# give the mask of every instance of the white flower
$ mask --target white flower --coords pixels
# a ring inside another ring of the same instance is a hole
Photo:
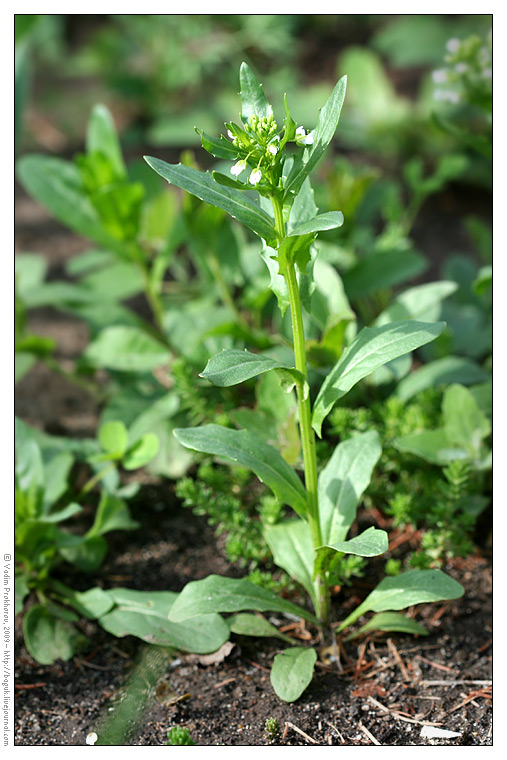
[[[491,79],[492,77],[492,68],[490,67],[486,67],[488,68],[484,68],[481,72],[482,77],[486,79]]]
[[[249,180],[250,184],[255,185],[261,180],[262,176],[261,170],[257,167],[250,175]]]
[[[278,150],[277,146],[273,144],[272,144],[268,146],[267,150],[270,154],[274,156],[277,154]]]
[[[86,740],[86,744],[89,745],[94,745],[98,739],[97,733],[93,732],[87,735]]]
[[[446,83],[448,79],[448,75],[446,69],[440,69],[432,72],[432,79],[435,84],[442,84]]]
[[[441,89],[435,91],[434,96],[435,100],[443,102],[447,102],[455,104],[460,101],[460,96],[458,92],[450,90],[439,90]]]
[[[456,38],[452,38],[447,41],[446,48],[450,53],[455,53],[459,50],[460,46],[460,40]]]
[[[460,74],[462,74],[468,71],[468,66],[465,62],[460,62],[455,65],[455,71]]]
[[[309,145],[313,143],[313,133],[311,132],[307,134],[305,128],[301,126],[297,128],[295,133],[296,137],[296,143],[299,145]]]
[[[230,171],[234,176],[238,176],[245,170],[246,166],[246,160],[241,160],[231,167]]]
[[[231,130],[229,129],[228,128],[227,133],[228,136],[231,140],[234,139],[234,136]]]

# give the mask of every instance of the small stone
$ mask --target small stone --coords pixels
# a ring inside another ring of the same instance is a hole
[[[422,738],[435,739],[444,739],[457,738],[461,736],[462,734],[458,732],[451,731],[432,726],[424,726],[421,731],[420,735]]]

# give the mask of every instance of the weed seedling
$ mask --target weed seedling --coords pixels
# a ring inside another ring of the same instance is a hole
[[[179,726],[174,726],[167,732],[168,741],[164,744],[174,746],[180,746],[191,745],[195,746],[195,743],[192,739],[188,728]]]

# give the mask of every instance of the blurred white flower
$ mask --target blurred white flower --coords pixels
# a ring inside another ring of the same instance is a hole
[[[276,145],[272,144],[268,146],[267,151],[272,155],[276,155],[278,151],[278,149]]]
[[[448,72],[444,69],[440,69],[432,72],[432,79],[435,84],[445,84],[448,80]]]
[[[93,732],[87,735],[86,740],[86,744],[89,745],[93,746],[95,744],[98,739],[97,733]]]
[[[465,62],[460,62],[455,65],[455,71],[458,73],[462,74],[468,71],[468,66]]]
[[[456,38],[451,38],[453,39],[449,39],[446,45],[446,49],[451,53],[455,53],[459,50],[460,46],[460,40]]]
[[[482,77],[486,79],[491,79],[492,77],[492,68],[490,67],[486,67],[488,68],[484,68],[481,72]]]
[[[229,128],[227,131],[227,134],[230,139],[234,139],[234,136],[231,130]]]
[[[458,92],[450,90],[443,90],[439,89],[434,92],[434,99],[438,101],[451,103],[456,104],[460,101],[460,96]]]
[[[231,167],[230,171],[234,176],[238,176],[243,172],[246,167],[246,162],[245,160],[241,160]]]

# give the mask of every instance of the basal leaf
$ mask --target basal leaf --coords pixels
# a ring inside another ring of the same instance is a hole
[[[231,632],[238,635],[260,637],[276,637],[289,643],[293,643],[292,639],[279,631],[274,625],[261,616],[249,613],[238,613],[238,614],[228,617],[226,621],[229,627]]]
[[[276,235],[272,221],[268,214],[246,197],[241,191],[218,184],[209,173],[205,173],[181,164],[171,165],[159,159],[145,156],[146,162],[159,174],[170,183],[179,187],[204,201],[224,210],[253,231],[269,243],[276,241]]]
[[[438,429],[415,432],[394,439],[393,444],[398,450],[419,456],[429,462],[443,466],[454,460],[461,459],[465,460],[470,458],[470,454],[468,450],[458,445],[452,441],[443,427]]]
[[[49,665],[60,659],[67,662],[87,641],[86,637],[79,633],[67,615],[61,618],[57,613],[58,609],[54,604],[51,611],[47,606],[35,605],[23,616],[23,632],[26,647],[34,659],[41,664]],[[77,616],[73,615],[73,619],[77,620]]]
[[[309,685],[312,680],[317,654],[313,648],[293,647],[275,656],[270,676],[271,683],[278,697],[286,702],[293,702],[297,700]]]
[[[382,612],[375,615],[365,624],[352,634],[346,637],[345,641],[352,640],[365,633],[376,630],[386,632],[396,632],[407,633],[417,635],[428,635],[429,633],[427,629],[415,620],[395,612]]]
[[[346,394],[356,383],[396,357],[403,355],[435,339],[444,329],[445,323],[441,322],[429,324],[410,320],[406,320],[375,328],[364,327],[333,368],[323,383],[316,399],[313,414],[313,427],[320,436],[323,421],[337,400]]]
[[[205,654],[215,651],[229,638],[230,631],[226,622],[218,614],[204,614],[182,623],[171,622],[168,617],[179,594],[171,592],[149,591],[138,591],[127,589],[115,589],[107,592],[116,606],[104,616],[100,617],[99,622],[104,629],[118,637],[133,635],[151,644],[173,647],[184,651]]]
[[[338,631],[342,630],[351,624],[368,611],[380,612],[390,610],[397,611],[421,603],[455,599],[463,596],[464,590],[461,584],[439,570],[412,570],[393,577],[386,577],[379,584],[368,596],[346,619],[340,626]]]
[[[175,429],[174,435],[183,446],[198,451],[236,462],[252,470],[262,482],[271,488],[280,501],[293,507],[300,515],[305,516],[307,511],[305,491],[301,481],[295,472],[285,461],[277,450],[249,432],[233,430],[219,425],[211,424],[199,427]]]
[[[188,583],[181,592],[170,611],[169,619],[174,622],[180,622],[206,614],[214,612],[237,612],[247,610],[280,612],[298,616],[315,623],[315,618],[312,614],[292,603],[285,600],[273,593],[245,579],[238,579],[223,577],[216,575],[210,575],[205,579]]]

